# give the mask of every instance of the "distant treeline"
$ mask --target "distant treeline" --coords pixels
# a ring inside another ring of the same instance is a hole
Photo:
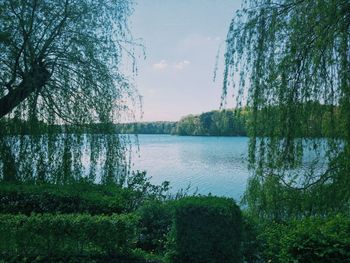
[[[179,122],[149,122],[118,124],[117,129],[119,133],[134,134],[169,134],[178,135],[209,136],[246,136],[246,127],[247,113],[246,111],[234,112],[234,110],[222,110],[220,111],[216,111],[206,112],[199,115],[190,115],[183,117]]]
[[[267,106],[260,110],[254,115],[250,110],[245,108],[237,110],[233,109],[218,110],[207,112],[197,115],[189,115],[182,118],[177,122],[158,121],[156,122],[141,122],[113,124],[100,124],[100,123],[84,125],[49,125],[39,121],[33,122],[28,122],[16,119],[8,120],[4,119],[0,121],[0,134],[71,133],[104,134],[108,133],[133,134],[169,134],[186,136],[247,136],[248,130],[248,126],[252,118],[255,118],[256,126],[256,136],[274,136],[275,132],[276,123],[280,123],[287,117],[292,121],[298,117],[299,121],[292,131],[286,128],[281,132],[287,137],[292,133],[297,137],[343,137],[344,135],[341,129],[343,124],[339,117],[339,108],[335,106],[321,104],[317,102],[309,102],[300,104],[294,104],[293,107],[275,106]],[[340,124],[331,130],[327,128],[331,122]]]
[[[296,123],[295,127],[291,130],[286,127],[282,128],[281,134],[288,138],[292,133],[294,137],[306,137],[310,138],[325,137],[344,137],[344,133],[340,129],[344,125],[340,119],[340,111],[339,107],[332,105],[327,105],[316,102],[306,102],[304,103],[294,104],[291,106],[267,106],[258,110],[255,114],[248,108],[219,110],[207,112],[197,115],[189,115],[182,118],[177,122],[155,122],[139,123],[121,124],[117,125],[120,133],[141,134],[165,134],[197,136],[246,136],[250,132],[251,135],[272,137],[276,136],[276,124],[281,123],[287,118]],[[249,124],[254,119],[256,124],[255,129],[252,130]],[[331,126],[330,122],[339,123],[338,127]],[[333,127],[331,131],[326,127]],[[300,121],[296,122],[297,118]]]
[[[212,111],[203,113],[199,115],[190,115],[183,118],[177,123],[176,127],[173,132],[173,134],[182,135],[213,136],[246,136],[247,132],[246,130],[247,112],[242,110],[236,113],[234,110],[222,110],[220,111]]]
[[[175,122],[157,121],[159,122],[148,122],[130,123],[118,124],[116,125],[118,133],[129,134],[171,134],[176,128],[177,123]]]

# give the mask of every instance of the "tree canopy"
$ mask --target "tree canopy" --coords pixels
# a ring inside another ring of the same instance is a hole
[[[0,2],[0,28],[1,36],[0,47],[1,51],[0,60],[0,117],[10,113],[16,108],[27,118],[34,117],[46,121],[50,118],[62,121],[87,122],[88,120],[105,121],[110,118],[120,110],[123,105],[122,101],[132,89],[128,81],[118,68],[124,52],[131,54],[134,42],[128,30],[127,19],[133,9],[130,1],[111,0],[99,1],[82,0],[46,1],[32,0],[28,1],[10,0]]]
[[[134,71],[135,48],[139,45],[130,34],[128,27],[128,18],[133,10],[133,2],[126,0],[65,0],[61,1],[43,0],[9,0],[0,2],[0,146],[0,179],[12,180],[44,181],[58,183],[65,183],[83,178],[95,182],[119,181],[125,177],[127,160],[126,153],[126,141],[118,136],[111,124],[119,121],[123,113],[131,114],[128,106],[135,98],[136,92],[131,83],[121,69],[122,63],[131,61],[131,66]],[[87,124],[99,123],[99,133]],[[60,124],[60,129],[51,127]],[[89,167],[83,165],[89,162]]]
[[[199,115],[189,115],[184,117],[177,123],[176,127],[173,131],[174,134],[182,135],[217,136],[246,136],[246,122],[248,114],[244,109],[241,109],[237,115],[234,110],[226,110],[205,112]]]
[[[346,0],[319,0],[315,1],[305,0],[249,0],[244,2],[242,9],[236,13],[228,31],[223,90],[223,96],[233,84],[238,104],[246,103],[251,112],[251,125],[248,132],[250,137],[249,160],[253,173],[246,192],[245,199],[252,210],[262,216],[281,218],[291,214],[310,213],[321,213],[332,210],[348,209],[350,198],[350,74],[350,2]],[[323,130],[323,139],[317,139],[310,137],[310,128]],[[321,121],[315,123],[310,116],[321,116]],[[234,75],[239,76],[238,84],[234,85]],[[320,114],[319,104],[324,105]]]

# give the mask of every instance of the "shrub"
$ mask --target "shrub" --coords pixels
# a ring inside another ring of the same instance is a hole
[[[244,262],[250,263],[259,262],[260,256],[260,249],[261,245],[257,237],[258,233],[258,225],[259,225],[257,220],[254,220],[246,214],[243,213],[242,222],[243,220],[242,227],[242,252],[244,260]]]
[[[138,247],[145,251],[159,254],[163,254],[165,250],[167,235],[170,230],[172,223],[172,207],[170,202],[165,203],[158,201],[151,201],[144,204],[137,212],[139,216],[140,220],[139,219],[140,236],[138,242]]]
[[[155,185],[150,182],[151,177],[148,177],[145,171],[137,171],[135,172],[133,171],[131,176],[127,178],[126,186],[125,190],[129,190],[132,195],[130,199],[131,203],[131,207],[136,208],[140,207],[146,202],[151,200],[152,201],[156,200],[160,201],[160,200],[164,201],[169,199],[169,193],[170,185],[169,181],[164,181],[159,185]]]
[[[339,262],[349,262],[350,256],[350,218],[343,216],[338,216],[327,219],[319,218],[310,218],[303,220],[300,222],[293,222],[289,230],[289,234],[283,243],[284,247],[284,254],[291,257],[294,261],[315,263],[318,262],[330,262],[334,263]]]
[[[116,213],[130,212],[133,209],[132,204],[132,191],[115,186],[109,186],[86,184],[74,184],[65,186],[48,184],[37,185],[25,184],[10,184],[0,183],[0,213],[7,213],[16,214],[20,213],[28,215],[32,213],[88,213],[92,215],[104,214],[109,215]]]
[[[128,179],[127,183],[124,188],[119,185],[113,184],[102,185],[84,182],[85,181],[64,185],[19,183],[15,184],[0,182],[0,213],[7,213],[16,214],[21,213],[29,215],[33,212],[36,213],[88,213],[92,215],[96,215],[103,214],[110,215],[114,213],[125,213],[134,211],[144,203],[149,200],[166,200],[169,187],[169,182],[165,181],[160,185],[155,185],[151,184],[145,172],[135,171]]]
[[[173,245],[173,251],[170,251],[169,258],[171,262],[212,263],[241,262],[241,253],[240,249],[241,243],[241,213],[239,208],[232,199],[221,198],[217,197],[188,197],[178,201],[175,209],[174,224],[170,241]]]
[[[260,239],[263,245],[263,254],[265,259],[275,262],[305,262],[316,263],[336,262],[349,262],[350,254],[350,218],[339,215],[326,218],[316,217],[305,218],[301,220],[293,220],[285,224],[269,223],[261,230]]]
[[[82,215],[59,215],[43,214],[30,216],[20,215],[0,215],[0,247],[1,257],[6,260],[14,260],[27,259],[30,261],[40,258],[50,261],[54,258],[66,258],[75,257],[86,258],[98,256],[115,256],[126,255],[134,245],[137,235],[136,231],[137,217],[131,214],[127,215],[98,216]]]
[[[273,222],[260,222],[258,229],[258,238],[260,245],[260,252],[261,256],[264,260],[264,262],[281,262],[280,258],[282,254],[282,239],[287,233],[288,228],[285,224]]]

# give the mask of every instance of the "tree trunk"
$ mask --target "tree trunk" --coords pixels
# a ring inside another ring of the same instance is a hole
[[[49,78],[49,73],[45,68],[44,64],[41,63],[37,66],[33,67],[33,69],[25,75],[22,81],[16,88],[12,90],[6,95],[0,99],[0,118],[11,112],[12,110],[27,98],[34,92],[42,89],[47,82]]]
[[[0,136],[0,142],[1,150],[0,155],[3,165],[3,172],[2,170],[3,176],[3,181],[9,182],[13,182],[17,180],[17,170],[16,166],[15,159],[10,148],[6,143],[4,138]]]

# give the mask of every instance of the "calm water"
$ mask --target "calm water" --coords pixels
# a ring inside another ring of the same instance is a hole
[[[139,135],[140,152],[133,155],[134,170],[146,170],[148,175],[152,177],[151,181],[154,183],[160,183],[165,180],[170,181],[172,188],[172,193],[184,187],[185,189],[190,183],[192,192],[198,187],[198,193],[205,194],[211,193],[215,195],[232,197],[238,200],[244,191],[248,176],[247,164],[245,160],[247,155],[248,139],[245,137],[203,137],[160,135]]]

